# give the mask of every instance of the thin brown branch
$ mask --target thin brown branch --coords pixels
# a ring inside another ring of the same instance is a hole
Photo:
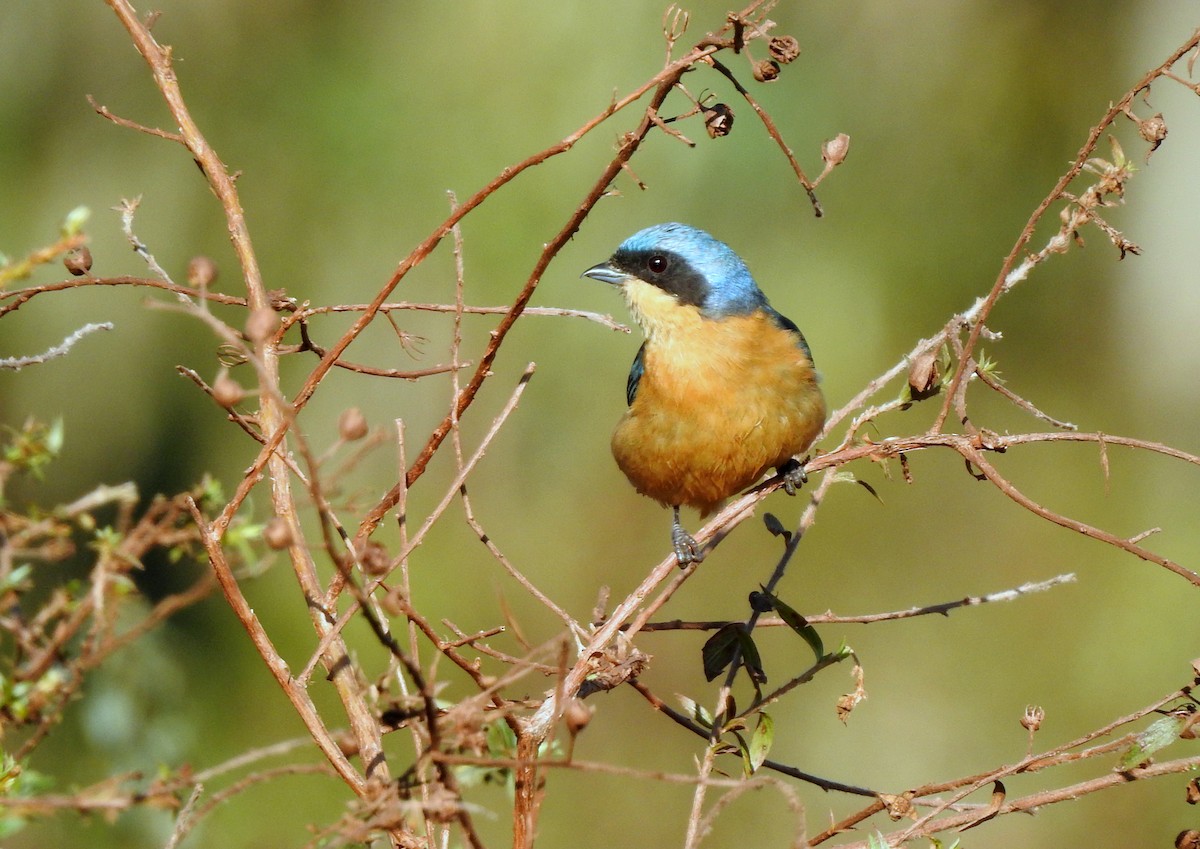
[[[82,338],[101,330],[112,330],[114,326],[111,322],[86,324],[71,333],[58,344],[53,346],[40,354],[16,357],[0,358],[0,370],[18,371],[29,366],[44,364],[50,360],[68,355],[71,350]]]
[[[11,296],[2,291],[9,282],[25,278],[31,275],[37,267],[51,262],[69,252],[86,246],[87,238],[83,233],[74,232],[61,235],[55,242],[32,252],[22,259],[14,262],[6,261],[0,265],[0,299]],[[0,312],[1,318],[4,312]]]
[[[897,621],[929,615],[948,615],[952,610],[991,603],[1012,601],[1034,592],[1042,592],[1063,584],[1075,582],[1076,576],[1072,573],[1066,573],[1044,581],[1026,583],[1017,587],[980,596],[969,596],[961,599],[882,613],[853,615],[836,615],[831,612],[803,615],[808,624],[868,624],[891,621]],[[729,620],[677,621],[648,622],[639,629],[643,632],[685,630],[714,631],[730,624]],[[757,627],[781,627],[789,625],[777,616],[768,616],[758,620]]]
[[[456,313],[484,315],[504,315],[511,309],[507,306],[479,306],[409,302],[402,301],[385,303],[379,307],[379,312],[404,311],[408,310],[447,313]],[[601,325],[617,332],[631,333],[631,328],[614,320],[611,315],[573,309],[554,307],[538,307],[526,306],[523,315],[581,318]],[[370,308],[370,304],[339,304],[304,308],[299,312],[304,318],[329,313],[354,312],[363,312]]]
[[[253,609],[244,596],[226,559],[219,540],[194,502],[189,499],[189,505],[217,580],[230,606],[250,637],[252,642],[319,748],[342,779],[359,795],[367,792],[367,781],[355,769],[332,736],[306,691],[294,682],[286,663],[277,651]]]
[[[374,601],[358,583],[344,560],[337,560],[343,578],[343,586],[348,586],[357,604],[360,615],[365,618],[376,638],[390,653],[392,658],[399,663],[412,681],[418,695],[428,737],[428,749],[423,752],[418,749],[418,759],[422,759],[431,751],[440,751],[441,745],[436,697],[433,687],[415,657],[408,654],[393,637],[386,621],[377,609]],[[453,806],[453,815],[469,844],[476,849],[484,849],[469,809],[462,802],[462,795],[458,780],[447,764],[434,761],[439,782],[456,802]],[[339,524],[338,529],[342,534],[348,549],[352,550],[348,536]]]
[[[984,458],[982,452],[968,442],[963,441],[955,448],[1007,496],[1031,512],[1060,526],[1126,551],[1144,560],[1155,563],[1182,577],[1196,587],[1200,587],[1200,575],[1167,558],[1126,539],[1086,523],[1055,512],[1036,503],[1010,483]]]
[[[173,68],[170,48],[161,47],[127,0],[107,0],[148,65],[185,144],[220,203],[247,290],[247,303],[251,314],[274,309],[263,280],[233,176],[209,144],[187,108]],[[211,563],[218,569],[219,541],[241,502],[264,468],[269,467],[273,511],[288,527],[294,540],[303,540],[291,490],[288,464],[279,448],[296,412],[284,401],[279,389],[279,364],[275,341],[268,338],[256,341],[255,363],[260,379],[259,424],[268,441],[253,469],[244,476],[233,499],[212,525],[202,525]],[[346,712],[369,777],[386,781],[388,776],[378,725],[366,701],[343,644],[338,639],[331,644],[324,661]],[[307,549],[298,542],[289,547],[294,574],[310,602],[321,598],[320,585]],[[328,733],[313,713],[305,724],[314,733],[325,732],[318,743],[356,793],[364,792],[363,779],[343,761],[333,761]],[[269,642],[258,639],[255,644],[282,685],[284,670],[273,668],[281,661]],[[217,576],[231,605],[241,598],[232,574]],[[248,607],[235,609],[253,635],[265,636]],[[312,623],[318,634],[327,633],[329,621],[315,605],[310,607]],[[309,703],[293,698],[296,708]],[[295,692],[288,677],[285,691]]]
[[[117,276],[113,277],[80,277],[31,287],[0,292],[0,301],[12,299],[12,302],[0,307],[0,318],[18,308],[40,294],[64,291],[93,286],[126,286],[155,288],[196,299],[203,298],[219,304],[246,307],[246,299],[218,292],[204,291],[158,279],[129,276]]]
[[[1070,785],[1038,791],[1006,802],[998,808],[997,815],[1031,812],[1048,805],[1075,800],[1081,797],[1138,781],[1161,776],[1193,772],[1200,767],[1200,754],[1189,757],[1152,764],[1125,772],[1112,772]],[[889,845],[901,845],[903,841],[963,827],[978,818],[978,811],[967,811],[927,822],[919,829],[909,828],[883,836]],[[867,840],[843,845],[840,849],[871,849]],[[808,845],[814,846],[818,844],[810,840]]]
[[[805,189],[816,217],[822,217],[824,212],[815,192],[815,184],[809,179],[796,159],[792,150],[785,141],[770,115],[757,101],[728,68],[714,58],[710,57],[706,60],[715,69],[728,79],[756,113],[768,133],[783,153],[801,185]]]
[[[985,384],[1014,404],[1040,420],[1044,421],[1052,426],[1066,430],[1078,430],[1077,425],[1052,417],[1039,409],[1026,399],[1017,394],[984,370],[976,368],[976,376]]]
[[[86,664],[86,668],[94,668],[109,655],[136,641],[178,612],[199,602],[208,597],[218,585],[212,573],[207,573],[198,579],[186,590],[166,596],[156,603],[149,613],[129,629],[104,641]]]
[[[1200,457],[1159,443],[1105,434],[1070,432],[1047,432],[1010,435],[991,434],[975,435],[939,433],[889,438],[879,442],[864,442],[844,446],[828,453],[819,454],[808,461],[806,468],[810,473],[829,468],[839,468],[861,458],[881,461],[931,448],[952,448],[970,462],[982,461],[981,471],[1009,497],[1036,514],[1084,535],[1112,545],[1149,562],[1162,566],[1184,578],[1194,585],[1200,586],[1200,575],[1125,538],[1053,512],[1027,498],[983,459],[984,452],[1002,452],[1020,445],[1063,441],[1103,443],[1109,445],[1122,445],[1165,455],[1199,466]],[[713,544],[752,514],[755,506],[783,484],[776,476],[733,500],[694,535],[698,542]],[[814,496],[823,494],[823,480]]]
[[[246,776],[229,786],[212,794],[204,804],[198,807],[182,832],[185,836],[200,821],[206,817],[220,805],[241,794],[256,785],[293,775],[327,775],[334,776],[338,774],[327,764],[288,764],[263,770]]]
[[[98,103],[91,94],[87,94],[86,98],[89,104],[99,115],[119,126],[123,127],[180,144],[186,144],[183,135],[166,131],[156,128],[148,127],[131,120],[115,115],[105,106]]]
[[[763,763],[764,767],[781,773],[829,791],[843,792],[852,795],[872,797],[877,795],[876,791],[816,776],[768,759]],[[702,739],[708,740],[710,731],[675,709],[662,700],[640,681],[633,680],[628,682],[651,706],[669,719]]]
[[[941,408],[933,429],[940,430],[950,410],[951,402],[966,379],[970,359],[977,347],[987,319],[999,298],[1011,285],[1009,279],[1019,258],[1024,252],[1032,239],[1035,229],[1051,206],[1062,198],[1071,182],[1081,173],[1106,130],[1129,109],[1137,95],[1150,87],[1153,82],[1166,74],[1177,62],[1200,44],[1200,28],[1156,67],[1147,72],[1122,98],[1112,105],[1103,117],[1091,130],[1084,144],[1067,170],[1030,216],[1006,258],[988,295],[982,299],[974,313],[969,335],[964,347],[965,352],[948,384],[946,401]]]
[[[916,800],[968,788],[968,793],[1008,774],[1037,772],[1051,767],[1108,754],[1128,741],[1125,739],[1081,749],[1094,741],[1109,735],[1114,731],[1159,710],[1187,693],[1187,689],[1173,691],[1142,708],[1038,755],[1029,755],[1015,764],[1004,766],[981,773],[948,781],[926,784],[908,791],[907,795]],[[885,808],[884,802],[877,798],[873,803],[843,819],[809,840],[808,846],[815,846],[854,827]],[[963,798],[967,794],[959,792],[956,796],[937,805],[936,810],[947,810],[955,799]]]

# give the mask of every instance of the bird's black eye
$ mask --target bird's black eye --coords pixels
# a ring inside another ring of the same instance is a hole
[[[667,270],[669,263],[666,256],[659,254],[654,254],[648,259],[647,266],[652,273],[661,274]]]

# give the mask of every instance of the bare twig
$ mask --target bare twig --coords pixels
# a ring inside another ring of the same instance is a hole
[[[305,690],[294,682],[286,663],[276,649],[254,611],[245,598],[226,560],[218,539],[194,502],[190,500],[189,505],[218,582],[227,600],[250,637],[255,647],[326,758],[346,783],[358,793],[366,792],[366,780],[355,769],[332,736]]]
[[[39,355],[7,358],[0,359],[0,369],[18,371],[27,366],[43,364],[52,359],[66,356],[77,342],[86,336],[101,330],[112,330],[114,326],[110,321],[100,323],[89,323],[78,329],[66,337],[62,342]]]
[[[1120,100],[1113,104],[1104,116],[1093,128],[1072,164],[1030,216],[1012,248],[1002,264],[996,280],[987,296],[981,300],[972,312],[970,333],[957,368],[948,385],[946,399],[952,399],[966,378],[968,360],[977,347],[986,321],[999,297],[1011,288],[1010,278],[1016,271],[1017,261],[1032,239],[1035,228],[1052,205],[1063,197],[1069,185],[1082,171],[1104,133],[1112,123],[1125,113],[1139,93],[1149,88],[1153,82],[1163,76],[1183,57],[1200,45],[1199,29],[1157,67],[1147,72]],[[940,430],[949,412],[949,400],[943,405],[933,429]],[[1032,260],[1027,259],[1025,265],[1029,265]],[[1023,266],[1024,274],[1029,270]]]
[[[831,612],[805,615],[804,619],[810,624],[867,624],[890,621],[896,621],[928,615],[948,615],[951,610],[991,603],[1013,601],[1028,594],[1047,591],[1057,586],[1076,581],[1075,573],[1067,573],[1042,581],[1025,583],[1017,587],[979,596],[969,596],[961,599],[882,613],[854,615],[836,615]],[[648,622],[639,629],[643,632],[685,630],[715,631],[731,623],[726,620],[686,621],[682,619],[658,622]],[[757,620],[757,627],[779,627],[788,625],[778,616],[767,616]]]
[[[193,119],[185,102],[172,65],[171,50],[157,43],[145,21],[139,18],[128,0],[107,0],[150,68],[156,84],[178,126],[182,142],[202,170],[225,215],[227,228],[247,289],[247,300],[250,313],[272,310],[272,301],[263,280],[234,180]],[[300,543],[302,533],[291,491],[288,464],[277,450],[292,420],[293,410],[283,401],[279,388],[278,354],[271,339],[256,340],[256,365],[260,378],[259,424],[267,439],[256,470],[244,478],[237,491],[243,499],[261,470],[269,464],[273,510],[285,522],[295,543],[289,547],[294,572],[307,598],[314,601],[322,595],[307,549]],[[368,775],[386,781],[388,772],[381,745],[379,725],[367,705],[351,665],[345,662],[348,652],[340,640],[334,640],[324,660],[349,718],[364,763],[368,764]],[[357,793],[365,792],[365,783],[339,752],[335,758],[332,741],[306,697],[301,699],[261,627],[238,590],[231,571],[217,574],[226,596],[255,640],[255,644],[298,710],[309,710],[306,725],[317,737],[317,742],[340,774]],[[235,497],[212,525],[204,525],[204,541],[214,568],[218,569],[219,542],[241,500]],[[326,634],[329,622],[322,610],[311,608],[311,619],[318,634]]]

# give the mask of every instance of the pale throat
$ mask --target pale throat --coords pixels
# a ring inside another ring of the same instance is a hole
[[[635,278],[623,283],[620,288],[634,319],[642,329],[648,340],[652,340],[660,335],[698,324],[704,320],[698,307],[691,305],[681,304],[677,297],[651,284]]]

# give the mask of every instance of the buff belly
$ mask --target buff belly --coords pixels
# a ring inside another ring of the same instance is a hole
[[[617,464],[638,491],[667,505],[687,505],[706,515],[731,496],[757,481],[765,472],[807,449],[823,426],[826,407],[812,367],[793,334],[778,327],[771,317],[757,313],[714,321],[695,315],[686,327],[670,328],[676,332],[648,335],[641,381],[635,399],[613,433],[612,448]]]

